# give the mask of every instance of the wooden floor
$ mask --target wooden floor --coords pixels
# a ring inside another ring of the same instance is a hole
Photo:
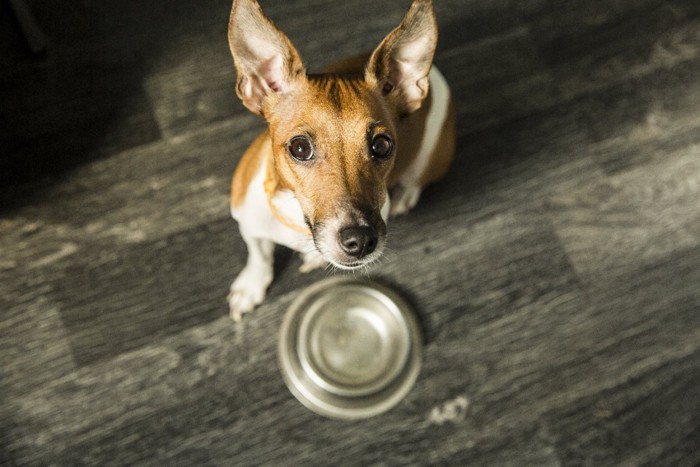
[[[427,334],[424,366],[414,389],[397,407],[383,415],[357,423],[327,420],[305,409],[286,388],[276,365],[277,334],[285,309],[301,289],[330,273],[298,274],[299,258],[280,248],[269,300],[237,327],[229,320],[225,298],[229,284],[245,260],[245,249],[227,207],[229,177],[241,153],[263,125],[234,98],[234,74],[226,40],[228,0],[29,1],[51,42],[43,60],[26,56],[7,9],[0,11],[0,464],[59,465],[449,464],[456,465],[700,465],[700,3],[696,0],[437,0],[441,37],[435,61],[452,86],[459,114],[457,159],[446,181],[427,190],[414,212],[390,223],[390,252],[370,276],[395,286],[415,304]],[[409,0],[261,1],[267,12],[291,37],[312,70],[372,47],[400,20]]]

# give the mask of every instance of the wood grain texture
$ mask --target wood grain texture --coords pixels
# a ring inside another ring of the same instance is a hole
[[[414,212],[389,222],[389,252],[369,276],[397,288],[415,306],[425,332],[424,365],[414,389],[391,411],[366,421],[342,422],[322,418],[305,409],[285,387],[276,363],[277,333],[286,308],[302,288],[335,272],[297,273],[300,259],[280,247],[276,253],[276,277],[266,302],[239,326],[230,322],[224,297],[247,254],[227,207],[230,176],[241,154],[263,125],[235,100],[233,67],[225,38],[229,1],[29,2],[51,41],[46,59],[27,58],[11,28],[0,28],[0,448],[1,465],[346,465],[696,465],[700,463],[700,26],[700,6],[695,0],[519,1],[441,0],[435,3],[442,33],[435,60],[452,87],[459,117],[457,159],[446,180],[427,189]],[[313,71],[337,59],[373,48],[398,22],[410,1],[262,1],[265,11],[288,34]],[[448,420],[434,417],[457,400],[467,407]],[[0,25],[10,20],[0,9]]]

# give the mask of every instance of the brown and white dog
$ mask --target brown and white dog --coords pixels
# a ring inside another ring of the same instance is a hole
[[[329,263],[343,270],[365,267],[379,258],[385,245],[387,216],[405,213],[415,206],[424,187],[444,176],[453,158],[455,119],[450,90],[443,76],[432,64],[437,38],[437,26],[431,0],[415,0],[400,24],[381,43],[371,55],[343,61],[322,74],[307,74],[299,55],[287,37],[265,15],[255,0],[235,0],[231,11],[228,40],[237,72],[236,93],[249,110],[264,117],[269,125],[244,154],[234,174],[231,195],[231,214],[239,222],[240,233],[248,248],[247,264],[232,283],[228,301],[232,318],[236,320],[262,302],[273,277],[273,245],[281,244],[303,254],[302,273]]]

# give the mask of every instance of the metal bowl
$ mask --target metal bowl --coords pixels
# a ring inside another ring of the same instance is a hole
[[[384,412],[400,401],[412,387],[420,370],[422,355],[422,342],[420,328],[414,314],[406,302],[392,290],[369,280],[344,277],[337,277],[318,282],[305,290],[294,300],[285,316],[281,330],[278,353],[280,369],[291,392],[308,408],[322,415],[334,418],[351,419],[365,418]]]

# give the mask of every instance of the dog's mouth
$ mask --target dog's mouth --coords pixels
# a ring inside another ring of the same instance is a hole
[[[327,261],[333,266],[339,269],[348,271],[352,271],[367,268],[378,261],[380,255],[379,254],[373,255],[374,257],[364,261],[344,262],[340,262],[330,258],[325,257]]]

